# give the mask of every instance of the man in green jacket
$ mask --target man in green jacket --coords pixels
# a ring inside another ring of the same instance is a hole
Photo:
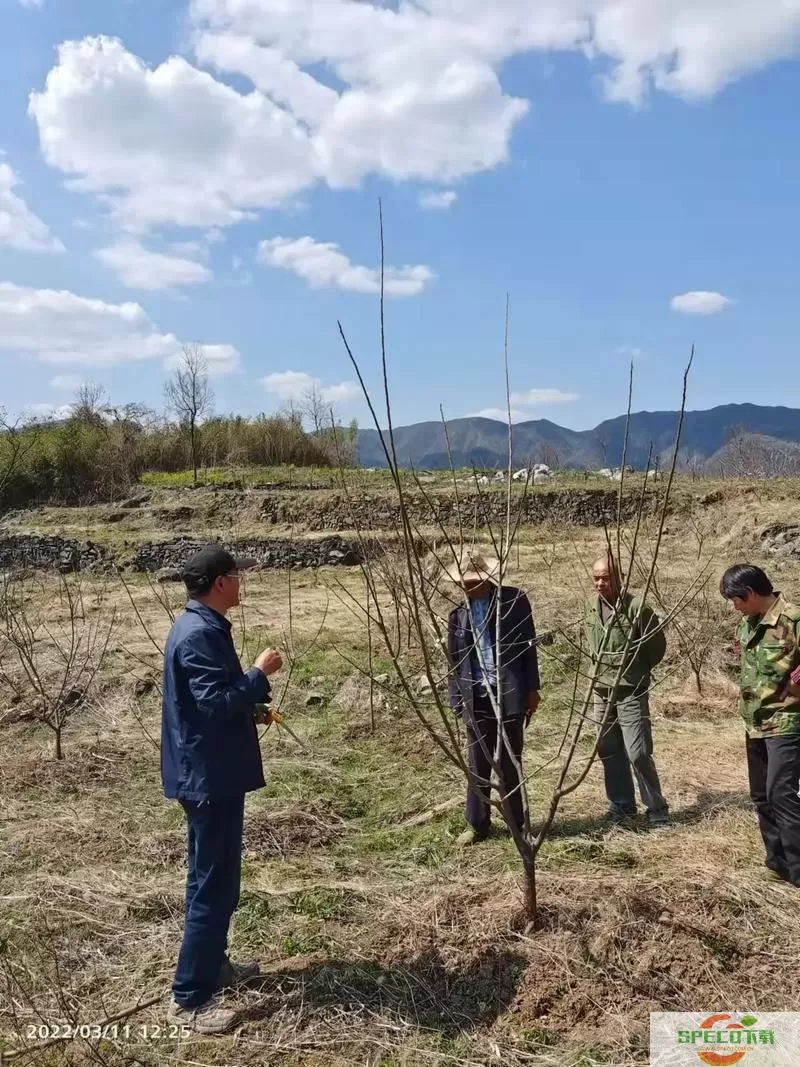
[[[594,713],[598,726],[605,719],[597,750],[603,766],[610,820],[623,822],[637,814],[632,766],[649,823],[655,826],[669,824],[669,807],[663,796],[653,756],[653,746],[648,697],[652,670],[664,657],[666,644],[663,627],[657,615],[639,598],[627,593],[623,596],[621,578],[613,559],[606,554],[593,567],[593,580],[598,596],[588,603],[585,624],[592,663],[599,664],[594,695]],[[619,676],[616,694],[611,696]]]
[[[761,568],[741,562],[728,569],[721,579],[721,593],[741,615],[737,643],[741,658],[739,710],[746,728],[746,749],[751,799],[756,809],[766,853],[767,877],[800,886],[800,687],[800,606],[788,601],[774,589],[769,578]]]

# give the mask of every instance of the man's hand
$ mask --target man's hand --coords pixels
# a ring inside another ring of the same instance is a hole
[[[254,666],[260,670],[264,675],[269,676],[280,670],[283,664],[282,658],[279,652],[273,648],[269,648],[260,653],[256,660]]]
[[[284,722],[284,716],[278,711],[265,704],[257,704],[254,709],[254,720],[257,725],[266,725],[268,729],[274,723],[282,726]]]
[[[528,707],[526,713],[526,727],[530,722],[536,712],[541,702],[541,696],[539,691],[533,691],[529,694],[528,703]]]
[[[800,700],[800,667],[797,667],[790,675],[782,690],[778,693],[778,700],[786,700],[789,696],[796,700]]]

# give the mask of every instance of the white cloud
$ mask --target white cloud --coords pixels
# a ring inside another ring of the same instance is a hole
[[[18,177],[9,164],[0,162],[0,245],[5,244],[22,251],[58,253],[65,251],[62,242],[52,236],[47,225],[30,211],[24,200],[13,191],[19,184]]]
[[[73,406],[68,404],[64,405],[55,405],[48,403],[34,403],[26,407],[23,412],[23,415],[34,420],[39,421],[62,420],[67,419],[73,414]]]
[[[196,49],[199,60],[222,71],[244,74],[263,93],[285,108],[310,132],[320,176],[334,187],[355,185],[371,173],[395,178],[446,181],[498,165],[508,159],[508,144],[515,125],[528,109],[527,101],[504,96],[492,62],[468,41],[473,29],[456,17],[434,17],[406,4],[399,11],[354,0],[330,0],[325,4],[288,5],[280,0],[271,0],[259,6],[215,1],[193,5],[198,18]],[[339,92],[303,68],[324,65],[342,85]]]
[[[796,55],[800,49],[800,5],[794,0],[767,0],[758,6],[747,0],[661,0],[591,0],[583,5],[595,7],[593,33],[587,47],[591,53],[609,57],[616,63],[605,82],[608,98],[638,103],[652,87],[692,100],[711,95],[727,84],[778,59]]]
[[[169,254],[174,255],[180,258],[198,262],[208,263],[210,256],[210,250],[208,244],[202,240],[198,240],[192,241],[188,240],[184,241],[173,242],[169,244]]]
[[[43,0],[19,0],[22,6],[34,8],[40,8],[43,4]]]
[[[555,388],[531,389],[524,393],[510,393],[511,417],[511,422],[515,423],[530,420],[535,416],[530,409],[535,409],[548,405],[571,403],[580,399],[577,394],[563,391]],[[481,417],[504,422],[508,422],[508,410],[504,407],[488,407],[473,413],[473,417]]]
[[[508,410],[501,408],[486,408],[474,413],[471,417],[484,418],[504,422],[508,422]],[[523,411],[511,408],[511,422],[514,423],[524,421],[530,417]]]
[[[177,56],[151,71],[118,41],[104,36],[63,43],[57,64],[49,74],[44,92],[31,94],[30,112],[38,125],[42,149],[49,164],[74,177],[72,187],[106,195],[121,223],[137,229],[164,223],[211,226],[226,225],[242,220],[254,209],[278,204],[309,185],[315,178],[314,154],[308,136],[290,116],[258,92],[242,95]]]
[[[207,69],[247,78],[255,88],[242,93],[176,55],[152,70],[111,37],[91,37],[63,44],[43,91],[32,94],[30,106],[46,161],[74,179],[73,185],[106,198],[123,224],[137,229],[160,224],[226,226],[264,208],[285,204],[321,181],[335,188],[356,186],[368,175],[442,183],[496,167],[508,159],[512,134],[529,108],[528,101],[504,93],[499,76],[507,59],[526,53],[580,52],[604,65],[607,97],[637,103],[655,90],[691,99],[711,95],[732,81],[777,60],[800,54],[800,2],[793,0],[536,0],[419,0],[415,4],[381,0],[192,0],[190,7],[196,61]]]
[[[721,313],[732,303],[730,299],[717,292],[699,291],[695,291],[676,296],[671,301],[672,310],[680,313],[707,316]]]
[[[49,383],[52,388],[73,392],[77,391],[82,385],[84,380],[80,375],[66,373],[54,376]]]
[[[261,383],[267,391],[277,396],[281,401],[302,401],[311,391],[316,392],[324,404],[346,404],[359,400],[363,395],[358,385],[347,381],[332,385],[326,385],[319,379],[306,372],[290,371],[273,373],[261,379]]]
[[[442,192],[431,191],[420,194],[419,201],[421,207],[426,210],[448,210],[458,199],[458,194],[453,190],[440,191]]]
[[[510,398],[513,406],[536,408],[542,406],[570,403],[579,400],[578,394],[563,391],[556,388],[540,388],[538,389],[531,389],[523,393],[512,393]]]
[[[160,333],[142,307],[136,303],[110,304],[100,300],[81,297],[69,291],[25,288],[6,282],[0,284],[0,349],[34,356],[46,363],[95,367],[156,359],[167,361],[181,351],[181,342],[173,333]],[[233,369],[238,362],[238,353],[230,345],[206,345],[205,350],[210,364],[216,368]]]
[[[248,76],[261,88],[312,123],[324,124],[333,111],[349,110],[355,133],[363,133],[376,112],[383,108],[390,123],[389,136],[401,129],[415,107],[424,141],[436,124],[437,108],[462,109],[470,84],[478,104],[476,120],[498,134],[506,121],[513,125],[525,103],[502,96],[493,74],[506,58],[530,51],[582,50],[587,56],[612,61],[605,87],[610,98],[637,101],[652,88],[692,98],[711,94],[735,78],[800,50],[800,5],[794,0],[703,0],[545,0],[424,0],[412,6],[345,0],[290,5],[286,0],[193,0],[192,9],[198,30],[197,51],[200,59]],[[325,63],[347,87],[341,96],[326,87],[307,70],[315,63]],[[468,122],[441,131],[448,151],[460,155],[452,136],[466,136],[465,157],[473,135]],[[425,85],[452,87],[451,100],[432,98],[427,109],[421,103]],[[479,141],[486,143],[487,129],[481,128]]]
[[[134,238],[123,238],[110,247],[96,250],[94,256],[114,271],[123,284],[129,288],[149,291],[168,290],[183,286],[203,284],[212,280],[213,276],[207,266],[194,260],[175,255],[160,253],[147,248]]]
[[[380,289],[380,272],[376,269],[355,265],[341,252],[336,244],[319,242],[310,237],[295,239],[279,237],[259,243],[258,260],[267,265],[291,271],[308,282],[312,288],[335,287],[361,293],[378,293]],[[390,267],[385,268],[385,293],[401,296],[418,295],[435,276],[425,265],[398,268]]]

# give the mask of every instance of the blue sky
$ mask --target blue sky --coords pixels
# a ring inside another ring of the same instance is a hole
[[[586,428],[624,409],[628,359],[636,358],[636,408],[675,408],[689,346],[698,346],[689,406],[747,402],[800,406],[796,358],[800,164],[800,4],[776,0],[708,0],[699,12],[693,0],[544,0],[533,15],[526,0],[432,0],[378,6],[353,0],[80,0],[0,0],[0,407],[45,412],[68,403],[81,379],[102,383],[113,401],[163,406],[163,384],[184,342],[203,343],[213,375],[217,410],[253,413],[300,400],[312,383],[343,417],[367,422],[335,324],[340,318],[372,384],[378,382],[377,198],[383,199],[387,244],[389,353],[396,421],[436,419],[440,402],[450,418],[496,409],[503,405],[502,351],[505,293],[511,294],[511,369],[515,418],[546,418],[574,428]]]

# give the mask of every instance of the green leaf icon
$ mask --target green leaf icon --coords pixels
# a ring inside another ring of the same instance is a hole
[[[746,1015],[741,1018],[742,1025],[748,1027],[754,1025],[757,1021],[757,1017],[753,1015]]]

